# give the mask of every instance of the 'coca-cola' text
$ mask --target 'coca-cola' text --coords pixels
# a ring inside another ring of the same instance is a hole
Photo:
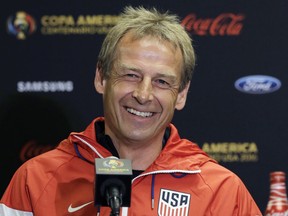
[[[210,35],[211,36],[235,36],[240,35],[241,32],[243,28],[243,21],[246,17],[242,14],[227,13],[223,13],[214,18],[198,18],[196,14],[190,13],[192,14],[188,14],[181,22],[181,25],[189,32],[190,32],[195,35],[204,36]]]

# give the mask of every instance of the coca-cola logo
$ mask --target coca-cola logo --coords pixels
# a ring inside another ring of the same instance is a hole
[[[181,25],[189,32],[190,32],[195,35],[204,36],[208,35],[213,36],[235,36],[240,35],[241,32],[243,28],[243,21],[246,17],[242,14],[227,13],[223,13],[214,18],[198,18],[196,14],[190,13],[192,14],[189,14],[182,20]]]
[[[27,161],[27,160],[43,153],[53,149],[56,147],[49,145],[40,145],[37,141],[33,140],[29,141],[25,144],[23,146],[20,152],[20,160],[23,162]]]

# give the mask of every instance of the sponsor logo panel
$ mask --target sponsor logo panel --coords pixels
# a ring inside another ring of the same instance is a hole
[[[7,30],[9,34],[14,35],[18,39],[24,40],[30,35],[37,31],[42,35],[46,36],[55,35],[92,35],[96,34],[101,35],[106,34],[119,20],[119,15],[107,14],[81,14],[77,15],[73,14],[44,14],[36,18],[24,11],[19,11],[7,18]],[[193,35],[204,36],[236,36],[241,34],[244,24],[245,15],[227,12],[219,14],[214,17],[201,17],[195,13],[190,13],[184,16],[184,17],[181,21],[182,26]],[[39,26],[40,27],[36,28],[36,20]]]
[[[113,15],[81,15],[77,16],[69,15],[45,15],[41,17],[41,25],[42,23],[41,32],[44,35],[52,35],[59,34],[63,35],[78,34],[85,34],[89,35],[94,34],[105,34],[119,21],[119,16]]]
[[[242,14],[226,13],[219,14],[218,16],[214,17],[205,18],[199,17],[196,14],[192,13],[185,16],[181,23],[183,27],[184,26],[186,30],[192,34],[202,36],[236,36],[241,34],[244,25],[243,22],[246,16]]]
[[[205,142],[202,147],[202,151],[203,150],[218,162],[257,162],[259,161],[258,148],[257,144],[254,142]]]
[[[23,11],[19,11],[14,14],[8,17],[7,22],[7,30],[8,34],[14,35],[17,39],[22,40],[26,39],[27,37],[28,36],[32,34],[36,31],[36,23],[34,18],[29,14]]]
[[[240,91],[241,92],[251,94],[265,94],[274,92],[280,89],[281,85],[281,81],[278,79],[274,77],[266,75],[249,75],[251,76],[247,76],[237,79],[239,80],[236,80],[234,85],[236,89]]]
[[[73,81],[67,80],[69,81],[18,81],[17,84],[17,92],[23,93],[26,92],[42,92],[46,93],[51,92],[72,92],[74,89],[74,85]]]

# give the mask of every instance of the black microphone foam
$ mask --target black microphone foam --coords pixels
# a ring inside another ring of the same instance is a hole
[[[119,159],[111,157],[112,158],[106,158],[102,159],[98,158],[95,159],[95,192],[94,196],[95,200],[95,206],[110,206],[111,208],[126,207],[130,207],[131,199],[131,190],[132,170],[131,161],[127,159]]]

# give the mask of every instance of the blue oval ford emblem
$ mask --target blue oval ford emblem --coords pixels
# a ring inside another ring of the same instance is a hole
[[[236,89],[240,91],[245,93],[256,94],[264,94],[273,92],[277,90],[281,87],[281,81],[276,78],[270,76],[262,75],[253,75],[249,76],[246,76],[241,78],[237,80],[236,81],[234,85]]]

